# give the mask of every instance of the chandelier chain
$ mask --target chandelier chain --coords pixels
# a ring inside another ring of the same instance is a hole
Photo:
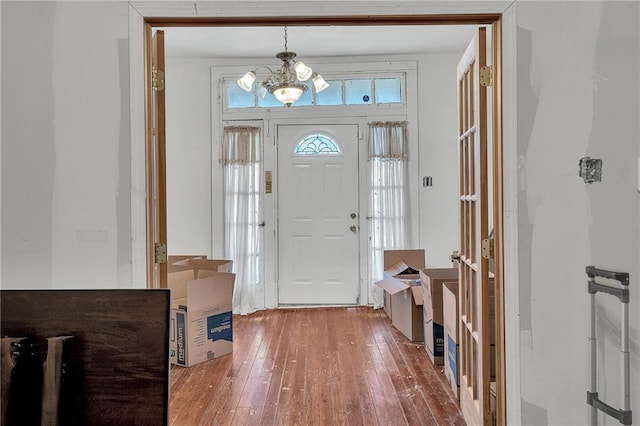
[[[287,31],[287,26],[285,26],[284,29],[284,38],[285,44],[284,42],[285,51],[288,51],[287,42],[288,42]]]

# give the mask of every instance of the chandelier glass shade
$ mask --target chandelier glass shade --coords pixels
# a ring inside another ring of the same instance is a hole
[[[295,61],[297,54],[288,50],[287,45],[287,26],[284,29],[285,50],[274,55],[283,62],[279,69],[273,70],[268,67],[259,67],[252,71],[248,72],[237,81],[238,86],[248,92],[254,91],[260,96],[264,97],[267,92],[271,93],[277,100],[289,107],[300,98],[308,88],[304,82],[311,80],[313,88],[317,94],[330,86],[322,77],[322,76],[300,61]],[[266,68],[270,74],[260,83],[256,85],[256,72],[261,68]]]

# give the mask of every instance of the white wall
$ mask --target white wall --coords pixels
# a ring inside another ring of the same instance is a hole
[[[128,5],[122,2],[61,3],[47,2],[2,2],[2,278],[2,288],[86,288],[131,286],[131,239],[128,30]]]
[[[438,54],[424,55],[424,59],[419,62],[418,74],[419,88],[419,132],[420,178],[419,187],[420,201],[419,205],[420,225],[420,247],[427,251],[427,267],[451,267],[450,254],[459,248],[458,189],[457,126],[457,100],[456,67],[462,53],[458,54]],[[422,187],[422,176],[432,176],[434,185],[430,187]]]
[[[640,250],[639,246],[640,226],[639,194],[636,189],[636,162],[639,155],[639,4],[635,2],[565,2],[561,3],[519,2],[517,6],[518,38],[518,151],[523,169],[520,184],[520,227],[519,231],[522,424],[587,425],[588,354],[589,304],[585,267],[589,265],[631,273],[630,335],[631,345],[632,408],[635,416],[640,408]],[[598,295],[598,367],[600,398],[617,408],[621,407],[619,362],[620,304],[610,296]],[[578,175],[578,160],[586,156],[603,159],[603,179],[601,183],[585,184]],[[618,424],[616,420],[600,417],[601,424]]]
[[[210,224],[211,181],[207,180],[212,166],[218,172],[218,152],[211,153],[211,97],[209,71],[211,66],[226,64],[223,59],[167,58],[166,67],[167,127],[168,237],[169,253],[207,253],[210,246],[216,247]],[[412,204],[418,207],[419,229],[415,244],[426,249],[428,266],[433,267],[447,267],[451,265],[448,255],[458,247],[456,111],[456,85],[455,68],[461,53],[419,55],[409,58],[418,62],[419,117],[417,134],[410,134],[410,138],[417,138],[419,149],[419,176],[431,175],[434,179],[434,186],[422,189],[421,182],[410,182],[419,189],[410,193],[419,195],[419,200],[414,200]],[[397,57],[398,61],[409,60],[405,57]],[[331,62],[337,59],[325,58]],[[376,59],[368,56],[369,61]],[[214,256],[224,255],[218,252]]]

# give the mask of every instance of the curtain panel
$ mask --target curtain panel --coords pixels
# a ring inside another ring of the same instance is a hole
[[[237,126],[229,126],[224,128],[223,135],[223,154],[222,159],[224,164],[242,164],[259,163],[261,159],[261,155],[262,147],[260,138],[261,134],[261,127]]]
[[[225,127],[223,135],[224,195],[225,247],[225,256],[233,261],[233,270],[236,275],[233,299],[233,313],[245,315],[256,311],[256,288],[260,285],[262,268],[260,255],[262,243],[259,225],[261,218],[260,185],[260,161],[262,149],[261,132],[260,127]]]
[[[384,263],[383,254],[385,250],[406,248],[407,240],[407,160],[408,156],[407,129],[407,122],[373,122],[368,124],[368,159],[370,184],[369,205],[369,248],[368,253],[370,297],[375,308],[382,307],[384,300],[383,290],[373,284],[383,278]]]

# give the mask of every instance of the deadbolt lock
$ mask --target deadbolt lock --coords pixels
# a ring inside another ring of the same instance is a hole
[[[351,232],[356,233],[357,229],[358,228],[354,225],[351,225],[350,228]]]
[[[350,216],[353,220],[354,219],[357,217],[356,213],[351,213]]]

